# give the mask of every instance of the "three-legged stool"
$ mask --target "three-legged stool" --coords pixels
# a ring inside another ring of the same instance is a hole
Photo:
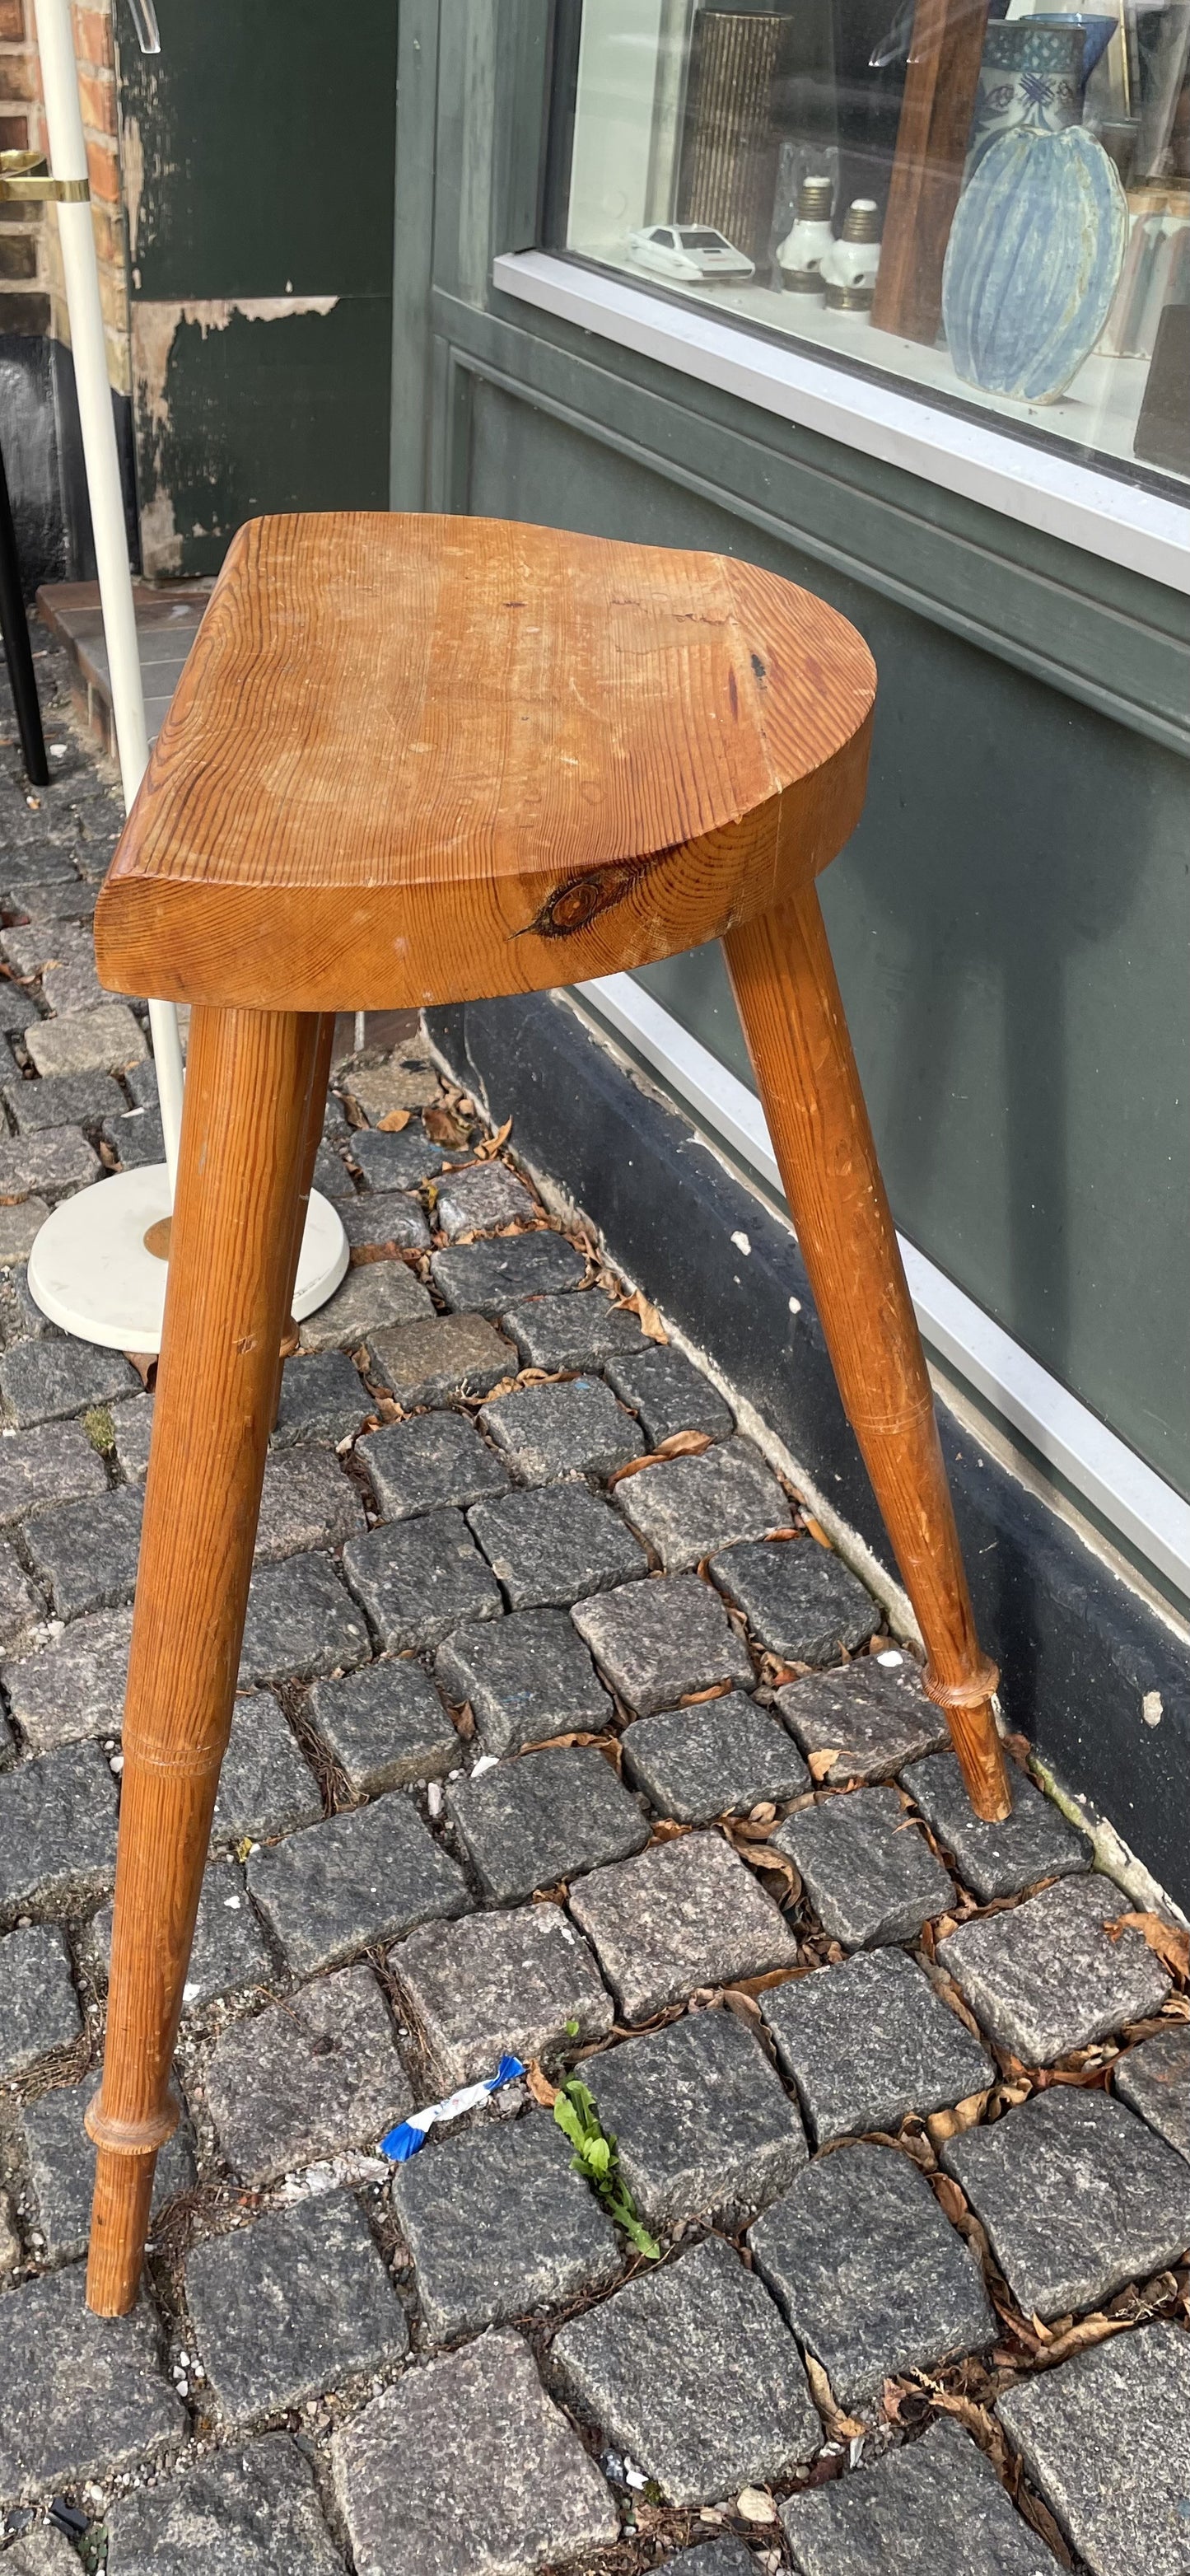
[[[796,1229],[834,1366],[927,1648],[926,1690],[945,1710],[975,1809],[996,1819],[1011,1803],[990,1701],[997,1679],[976,1638],[927,1377],[813,883],[856,826],[863,800],[875,674],[863,641],[832,609],[773,575],[737,562],[467,518],[336,514],[255,521],[235,539],[98,904],[95,942],[104,983],[193,1004],[179,1179],[129,1672],[108,2027],[102,2091],[87,2120],[98,2154],[87,2296],[102,2314],[131,2308],[140,2274],[156,2153],[175,2122],[168,2082],[219,1771],[232,1711],[262,1480],[302,1221],[322,1120],[335,1012],[439,1004],[596,979],[721,937]]]

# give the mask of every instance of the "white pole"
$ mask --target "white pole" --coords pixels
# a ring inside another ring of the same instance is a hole
[[[130,809],[147,764],[148,750],[124,510],[107,363],[91,208],[86,201],[60,201],[57,207],[78,400],[124,803]],[[86,180],[88,171],[68,0],[36,0],[36,17],[48,135],[50,170],[56,179]],[[149,1010],[171,1196],[176,1182],[183,1074],[177,1011],[172,1004],[149,1000]]]

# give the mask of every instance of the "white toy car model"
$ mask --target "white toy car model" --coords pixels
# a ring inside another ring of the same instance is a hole
[[[724,278],[748,278],[754,275],[754,263],[732,246],[718,230],[702,225],[660,224],[630,231],[628,238],[630,260],[639,267],[675,282],[703,281]]]

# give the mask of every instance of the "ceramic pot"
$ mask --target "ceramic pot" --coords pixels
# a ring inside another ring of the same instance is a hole
[[[990,143],[1016,128],[1052,136],[1082,121],[1085,38],[1082,24],[1073,17],[1065,22],[1027,18],[989,22],[986,30],[963,185],[968,185]]]
[[[947,248],[943,279],[943,322],[957,376],[989,392],[1032,405],[1059,398],[1101,336],[1120,274],[1128,233],[1128,206],[1115,166],[1099,144],[1080,126],[1052,135],[1023,125],[990,141],[959,201]]]

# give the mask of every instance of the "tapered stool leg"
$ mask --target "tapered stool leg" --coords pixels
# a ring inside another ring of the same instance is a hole
[[[176,2123],[168,2081],[220,1767],[230,1725],[282,1332],[291,1290],[290,1264],[320,1029],[317,1016],[196,1009],[192,1022],[178,1184],[126,1699],[123,1778],[107,2032],[102,2089],[86,2120],[98,2153],[87,2286],[88,2304],[102,2314],[123,2314],[135,2303],[157,2151]]]
[[[723,941],[727,963],[785,1189],[844,1406],[859,1443],[927,1649],[926,1690],[944,1710],[973,1806],[988,1821],[1007,1816],[1012,1802],[990,1701],[999,1677],[978,1643],[925,1363],[814,885],[787,902],[732,932]]]

